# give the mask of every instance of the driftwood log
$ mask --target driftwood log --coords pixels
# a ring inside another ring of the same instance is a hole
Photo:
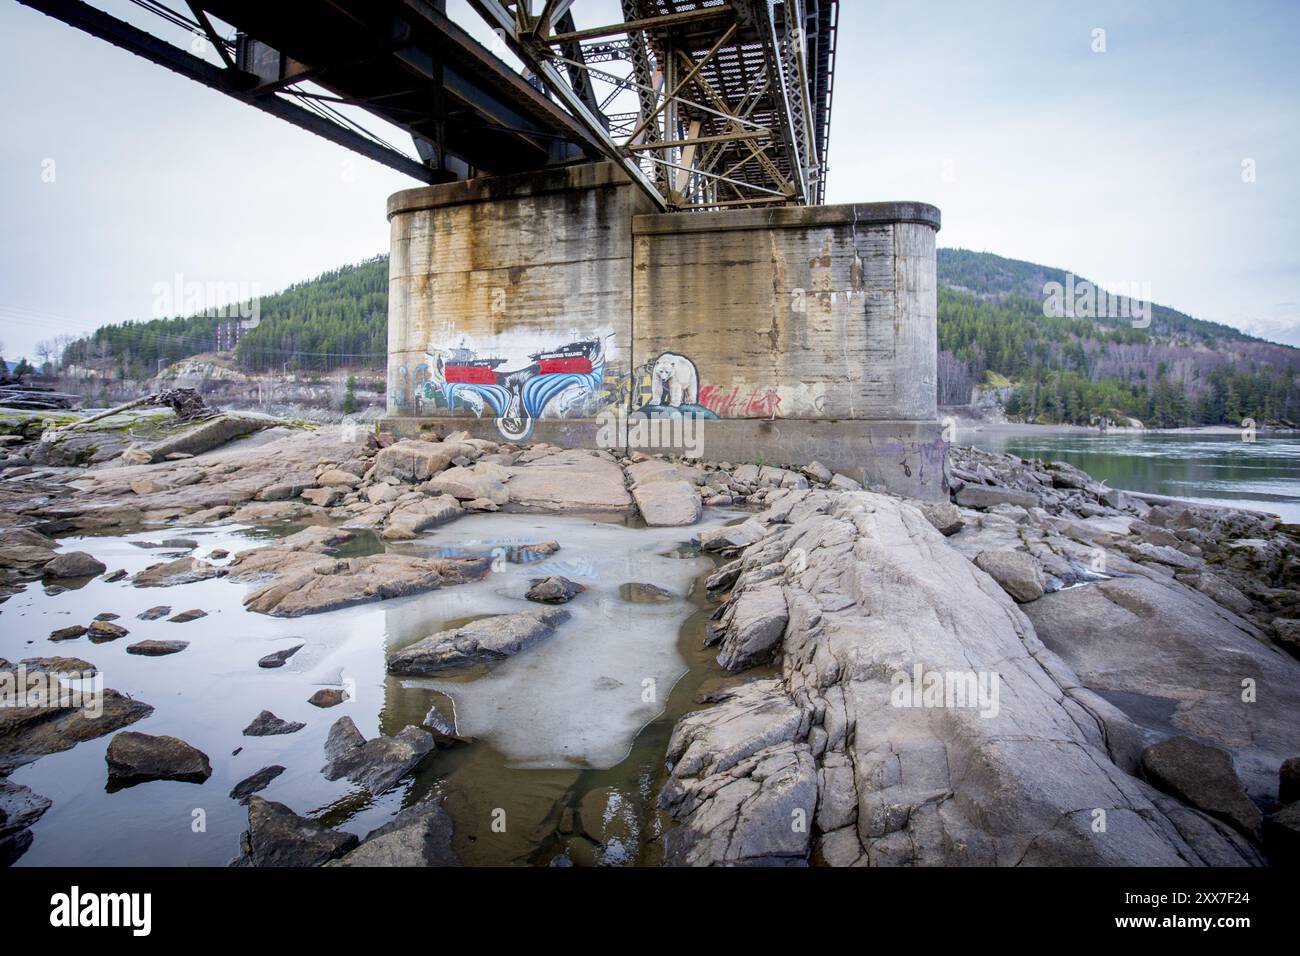
[[[194,388],[176,388],[150,394],[85,418],[63,427],[60,431],[69,431],[138,407],[155,406],[167,406],[171,407],[178,421],[190,421],[217,413],[207,404]]]

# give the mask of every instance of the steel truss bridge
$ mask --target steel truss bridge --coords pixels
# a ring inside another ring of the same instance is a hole
[[[819,204],[824,200],[838,11],[837,0],[467,0],[490,30],[486,46],[447,16],[446,0],[197,0],[169,5],[153,0],[130,0],[181,42],[171,42],[80,0],[18,0],[37,10],[422,181],[434,184],[475,175],[517,173],[606,158],[618,162],[662,210],[688,210]],[[411,135],[415,156],[392,145],[352,117],[360,109]],[[616,21],[599,21],[597,9],[618,11]]]

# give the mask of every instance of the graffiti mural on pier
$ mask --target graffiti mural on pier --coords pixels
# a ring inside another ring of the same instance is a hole
[[[426,353],[428,380],[423,387],[426,398],[440,397],[447,408],[468,410],[481,418],[486,412],[494,417],[499,433],[509,441],[524,441],[532,435],[537,420],[543,417],[581,417],[592,414],[602,404],[607,357],[606,341],[610,336],[582,339],[528,353],[526,359],[512,358],[509,347],[476,348],[465,339],[453,348],[432,348]]]
[[[639,414],[648,417],[678,417],[714,419],[719,417],[716,413],[700,404],[701,389],[698,368],[690,357],[672,352],[663,352],[654,359],[638,368],[629,384],[630,404],[633,416]]]

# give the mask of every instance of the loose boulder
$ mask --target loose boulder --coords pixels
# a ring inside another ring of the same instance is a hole
[[[106,755],[110,790],[119,789],[154,780],[170,780],[201,784],[211,775],[212,769],[207,756],[181,739],[170,736],[155,736],[129,731],[117,734],[110,743]]]

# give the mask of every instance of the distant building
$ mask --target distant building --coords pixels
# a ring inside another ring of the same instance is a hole
[[[237,319],[219,322],[216,327],[215,346],[215,351],[234,351],[238,345],[245,327],[244,321]]]

